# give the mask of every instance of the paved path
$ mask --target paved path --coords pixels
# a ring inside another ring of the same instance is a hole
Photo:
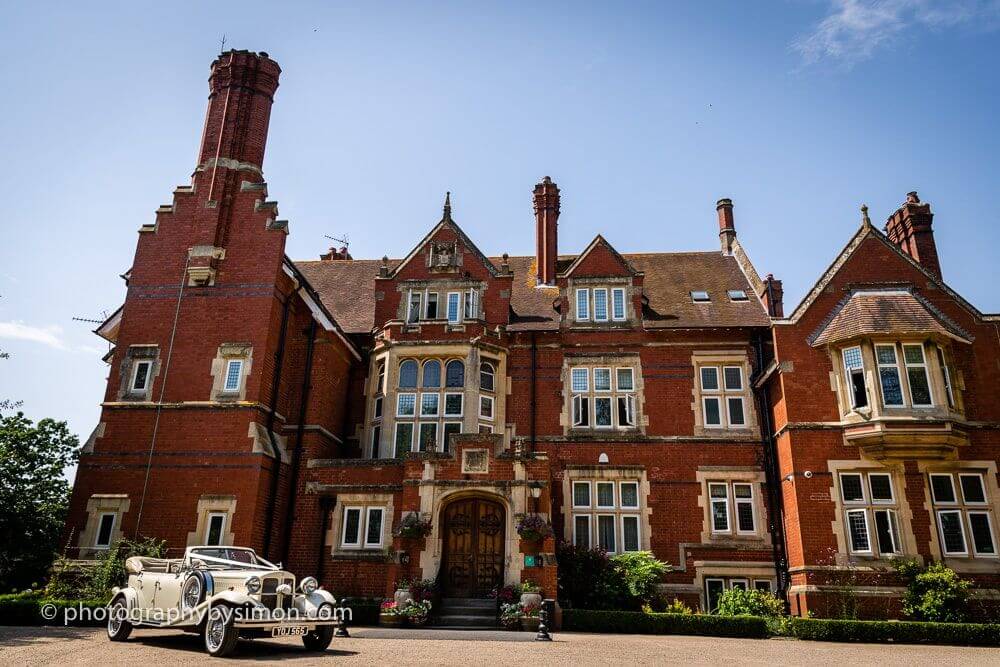
[[[313,664],[364,664],[509,665],[519,667],[534,665],[594,665],[625,664],[640,665],[674,663],[697,664],[742,664],[877,665],[881,667],[892,665],[1000,665],[1000,649],[902,645],[862,645],[782,640],[747,640],[701,637],[558,633],[553,643],[535,643],[532,634],[489,631],[405,630],[355,628],[350,639],[336,639],[324,655],[307,653],[297,639],[241,641],[233,658],[245,661],[287,661],[297,666]],[[206,664],[200,636],[156,630],[137,630],[127,643],[109,643],[101,629],[0,627],[0,665],[51,665],[168,664]]]

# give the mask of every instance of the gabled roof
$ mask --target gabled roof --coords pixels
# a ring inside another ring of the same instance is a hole
[[[638,273],[632,265],[599,233],[585,249],[582,253],[577,256],[571,263],[559,272],[559,276],[564,277],[569,277],[595,249],[602,246],[613,255],[627,272],[633,275]]]
[[[419,241],[409,254],[404,257],[390,272],[389,277],[393,277],[418,254],[431,239],[438,234],[441,229],[448,228],[452,230],[465,246],[469,250],[483,263],[492,276],[499,276],[499,271],[493,262],[486,257],[451,217],[450,191],[446,196],[443,217],[428,234]]]
[[[778,324],[791,324],[797,322],[819,296],[847,261],[867,238],[871,237],[879,241],[903,260],[920,272],[933,284],[939,288],[979,319],[994,319],[995,316],[986,316],[954,290],[915,260],[904,252],[883,233],[870,224],[865,207],[861,226],[807,294],[787,318],[774,320]]]
[[[926,300],[907,289],[867,289],[853,291],[839,303],[827,319],[807,340],[813,346],[839,342],[861,336],[876,334],[914,334],[923,335],[934,334],[967,343],[972,343],[973,338]]]
[[[751,297],[753,289],[734,257],[716,251],[701,252],[621,254],[622,259],[638,273],[642,273],[645,302],[643,309],[643,327],[652,328],[767,327],[769,319],[759,301]],[[348,333],[369,334],[374,326],[375,282],[381,260],[297,261],[297,266],[319,294],[324,304]],[[535,256],[514,256],[507,259],[512,274],[510,331],[559,329],[560,314],[553,306],[560,293],[557,287],[537,286],[537,269]],[[751,299],[735,303],[728,298],[727,290],[745,290]],[[709,291],[710,303],[694,303],[689,293],[694,290]],[[558,257],[558,266],[568,267],[578,258],[574,254]],[[399,259],[387,262],[391,271],[402,263]],[[501,258],[490,258],[493,264],[500,264]]]

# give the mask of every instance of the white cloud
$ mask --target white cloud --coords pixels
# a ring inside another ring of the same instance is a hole
[[[60,350],[65,350],[69,348],[62,339],[62,328],[55,325],[36,327],[17,321],[0,322],[0,338],[29,341],[39,343]]]
[[[905,30],[919,28],[944,29],[965,26],[981,29],[993,29],[1000,25],[1000,0],[831,0],[830,11],[812,30],[793,41],[792,48],[800,53],[806,63],[811,64],[823,60],[837,61],[848,67],[869,58],[880,48],[889,46],[892,40]]]

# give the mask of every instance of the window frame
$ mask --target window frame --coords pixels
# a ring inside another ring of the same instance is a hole
[[[227,394],[235,394],[241,391],[243,381],[244,365],[245,360],[242,358],[230,358],[226,360],[225,373],[223,377],[222,389],[222,393]],[[236,380],[234,388],[230,386],[231,368],[236,364],[238,368],[236,375]]]
[[[416,422],[408,421],[397,421],[394,426],[393,439],[392,458],[399,458],[399,429],[408,427],[410,429],[409,446],[404,453],[408,453],[413,451],[414,434],[416,430],[414,427]]]
[[[850,408],[855,411],[871,409],[871,404],[864,360],[864,351],[862,345],[852,345],[841,350],[841,361],[845,376]],[[859,405],[857,399],[858,398],[854,384],[854,374],[859,372],[864,393],[865,401],[864,405]],[[849,366],[847,358],[848,352],[857,350],[860,366],[856,368]]]
[[[591,481],[589,480],[572,480],[571,487],[572,503],[571,505],[572,509],[592,509],[594,506],[594,499],[592,494]],[[588,505],[578,505],[575,491],[577,486],[587,486]]]
[[[599,512],[594,513],[597,538],[596,542],[597,546],[603,549],[609,554],[617,554],[621,552],[618,550],[617,529],[617,517],[615,513]],[[611,520],[611,538],[613,543],[611,549],[607,549],[601,543],[601,518],[606,518]]]
[[[628,553],[642,551],[641,522],[640,515],[635,513],[619,513],[620,549],[617,553]],[[635,549],[630,549],[626,544],[626,537],[625,526],[626,520],[634,520],[636,531],[636,540]]]
[[[207,546],[219,546],[223,545],[226,523],[228,516],[228,512],[222,512],[212,511],[207,514],[206,519],[205,532],[203,537],[204,541],[203,544]],[[221,517],[222,524],[219,528],[219,542],[214,544],[210,541],[210,537],[212,530],[212,520]]]
[[[897,505],[895,490],[892,478],[892,474],[888,472],[875,471],[866,473],[867,483],[866,488],[862,491],[868,493],[868,500],[871,505]],[[888,480],[890,497],[888,500],[884,499],[877,499],[871,486],[871,481],[872,477],[884,477]]]
[[[844,510],[846,532],[847,546],[850,553],[859,555],[874,556],[873,546],[871,536],[871,532],[867,507],[851,507]],[[867,549],[861,549],[855,548],[853,530],[853,525],[850,518],[852,514],[860,514],[864,519],[865,540],[867,545]]]
[[[902,371],[900,367],[900,355],[896,344],[894,343],[874,343],[874,356],[878,378],[879,391],[883,407],[893,409],[909,407],[907,405],[908,392],[904,390],[902,379]],[[891,404],[886,401],[886,392],[882,377],[882,369],[891,369],[895,371],[896,375],[896,380],[899,386],[900,402]],[[891,364],[882,362],[879,357],[879,348],[891,349],[893,353],[894,363]]]
[[[928,478],[928,482],[930,489],[932,504],[942,506],[960,506],[959,498],[954,481],[954,475],[951,473],[929,473]],[[937,497],[937,492],[934,486],[934,478],[948,478],[951,490],[952,500],[942,500]]]
[[[620,322],[627,320],[627,308],[624,288],[619,287],[611,289],[611,317],[612,321]],[[619,302],[621,307],[621,315],[617,315]]]
[[[495,401],[494,397],[480,394],[479,407],[479,419],[481,419],[492,422],[495,420]],[[485,405],[489,405],[489,414],[484,414],[483,409]]]
[[[396,399],[396,418],[417,418],[418,408],[419,403],[417,399],[418,393],[417,391],[397,392]],[[408,396],[413,398],[413,411],[408,414],[401,411],[401,407],[402,399]]]
[[[407,299],[406,320],[406,324],[416,324],[420,322],[424,313],[423,309],[424,299],[424,292],[419,290],[409,290]]]
[[[758,535],[758,522],[756,502],[756,498],[754,490],[754,483],[741,481],[732,481],[733,511],[733,526],[735,527],[737,535]],[[739,513],[740,505],[749,505],[751,514],[752,529],[748,530],[743,529],[740,524],[740,515]],[[737,487],[747,487],[750,491],[750,497],[741,497],[737,496],[736,491]]]
[[[359,505],[344,505],[341,517],[341,530],[340,549],[362,549],[364,528],[364,507]],[[347,542],[348,518],[349,511],[357,511],[358,515],[357,531],[356,542]]]
[[[446,297],[446,319],[449,324],[461,324],[463,308],[461,301],[461,292],[449,291]],[[454,318],[452,315],[452,308],[454,305]]]
[[[496,393],[496,366],[492,361],[486,360],[482,360],[480,363],[480,391],[487,391],[491,393]],[[484,387],[483,379],[487,375],[490,379],[490,387],[488,388]]]
[[[618,498],[620,509],[636,510],[640,509],[639,490],[639,484],[638,480],[619,480]],[[624,505],[624,494],[621,490],[626,486],[630,486],[635,488],[635,493],[636,503],[633,505]]]
[[[945,387],[945,396],[948,409],[955,409],[956,405],[953,381],[951,375],[951,370],[948,364],[944,348],[937,344],[935,347],[940,370]]]
[[[963,513],[960,507],[957,506],[944,509],[937,509],[935,512],[942,555],[946,557],[967,557],[970,555],[969,544],[966,533],[966,528]],[[945,514],[953,514],[957,515],[957,520],[963,542],[963,551],[948,551],[943,524],[940,517]]]
[[[115,527],[118,522],[118,512],[101,512],[98,516],[97,526],[94,535],[94,541],[93,548],[105,550],[110,548],[113,541]],[[104,524],[105,517],[111,517],[110,527],[108,531],[108,536],[106,544],[100,542],[101,535]]]
[[[152,376],[153,361],[149,359],[138,359],[133,362],[132,376],[129,385],[129,393],[133,395],[141,395],[147,393],[151,384]],[[147,366],[143,387],[136,387],[135,382],[138,376],[138,371],[141,366]]]
[[[610,509],[615,509],[617,506],[616,490],[614,481],[602,480],[597,480],[594,482],[595,492],[593,500],[595,509],[601,510]],[[601,504],[600,499],[600,491],[601,487],[607,488],[609,485],[611,488],[611,500],[610,504]]]
[[[578,533],[578,519],[585,519],[587,526],[587,539],[586,548],[592,548],[593,544],[593,518],[592,520],[593,515],[588,513],[580,513],[576,514],[572,514],[572,537],[574,545],[578,545],[579,536]]]
[[[464,417],[464,392],[446,391],[443,392],[444,400],[444,408],[442,416],[446,418],[451,417]],[[449,412],[448,405],[448,398],[457,396],[459,399],[459,410],[457,413]]]
[[[716,481],[718,482],[709,481],[707,488],[709,507],[709,514],[710,532],[714,535],[732,535],[732,525],[730,507],[730,485],[728,482]],[[716,525],[715,504],[721,503],[725,509],[724,513],[726,524],[725,528],[718,528]],[[712,495],[712,487],[722,487],[725,491],[725,496],[721,497]]]
[[[996,531],[993,522],[992,513],[983,509],[974,509],[965,512],[968,522],[968,527],[969,545],[971,545],[973,555],[977,558],[990,558],[997,559],[1000,555],[997,548]],[[972,515],[979,516],[985,516],[993,549],[992,553],[979,551],[971,519]]]
[[[593,301],[593,321],[600,323],[608,322],[611,318],[609,296],[607,288],[592,288],[591,290]],[[604,316],[600,318],[598,311],[598,294],[602,294],[604,303]]]
[[[440,390],[438,391],[420,392],[419,411],[415,418],[422,419],[425,417],[435,418],[439,417],[441,412],[440,399],[441,395]],[[433,412],[425,412],[425,398],[433,398]]]
[[[590,288],[575,288],[575,303],[574,307],[575,321],[582,322],[587,322],[591,321],[590,312]],[[581,303],[581,296],[584,298]],[[581,310],[581,304],[583,307]]]
[[[916,409],[923,409],[935,407],[935,393],[928,366],[925,347],[922,343],[901,343],[903,358],[902,360],[907,374],[907,386],[910,400],[909,403],[910,407]],[[929,403],[916,403],[913,392],[913,384],[910,377],[910,371],[917,369],[921,370],[924,376],[928,392]],[[918,363],[914,362],[909,362],[906,357],[906,352],[907,348],[915,348],[920,350],[922,362]]]
[[[382,548],[384,544],[385,522],[385,518],[386,514],[385,507],[379,506],[367,506],[365,509],[365,514],[363,548],[368,549],[378,549]],[[381,516],[380,522],[379,539],[377,543],[369,541],[369,528],[371,520],[371,516],[373,512],[378,512]]]
[[[430,321],[439,319],[439,292],[432,292],[428,290],[425,293],[424,301],[423,318],[426,320]],[[434,307],[434,314],[430,313],[432,300]]]
[[[985,479],[981,473],[958,472],[959,483],[958,486],[961,492],[962,504],[975,507],[989,507],[989,500],[986,491]],[[964,485],[961,483],[964,478],[973,478],[978,481],[983,500],[979,501],[971,501],[967,499]]]
[[[381,438],[382,424],[377,422],[372,428],[370,438],[370,459],[376,459],[381,458],[380,454],[381,444]]]

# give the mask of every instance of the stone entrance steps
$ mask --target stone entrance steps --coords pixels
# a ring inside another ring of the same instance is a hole
[[[496,616],[496,601],[491,599],[465,598],[443,598],[439,612],[434,623],[435,627],[447,627],[451,629],[477,629],[498,627]]]

